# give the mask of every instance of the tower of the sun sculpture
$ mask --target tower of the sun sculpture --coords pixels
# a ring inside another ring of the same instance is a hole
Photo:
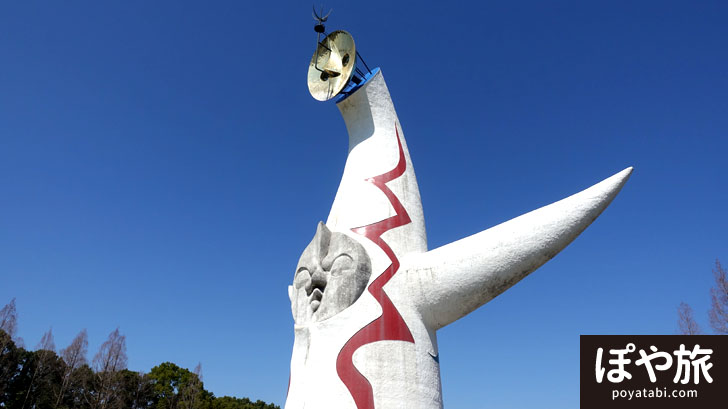
[[[319,41],[309,69],[309,88],[316,99],[327,100],[335,97],[349,134],[349,151],[342,179],[326,223],[320,223],[312,240],[299,259],[289,291],[294,320],[295,334],[286,409],[442,409],[437,330],[464,316],[505,291],[554,256],[580,234],[609,205],[629,177],[630,167],[579,193],[466,238],[428,251],[423,213],[417,182],[405,139],[381,71],[360,67],[351,35],[337,30]],[[321,18],[315,31],[324,34]]]

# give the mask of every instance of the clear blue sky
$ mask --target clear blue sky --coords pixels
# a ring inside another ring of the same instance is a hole
[[[0,306],[17,297],[19,333],[31,348],[52,325],[57,347],[65,347],[82,328],[89,329],[89,359],[117,325],[127,337],[130,370],[146,371],[165,360],[190,368],[202,362],[206,388],[212,392],[284,403],[293,333],[287,291],[298,257],[331,205],[345,161],[348,137],[335,104],[318,102],[309,96],[304,79],[315,41],[309,2],[48,1],[3,3],[0,7]],[[431,249],[575,193],[630,165],[636,172],[614,203],[581,237],[549,263],[486,306],[439,332],[444,399],[447,408],[577,408],[579,391],[579,334],[674,334],[679,301],[691,303],[704,328],[715,258],[728,262],[727,180],[728,124],[728,5],[725,1],[482,2],[326,2],[333,10],[327,28],[350,30],[369,66],[381,66],[404,129],[421,189]]]

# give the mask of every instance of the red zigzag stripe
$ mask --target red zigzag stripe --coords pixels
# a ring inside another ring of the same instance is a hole
[[[406,161],[397,127],[395,122],[395,129],[399,151],[399,161],[396,167],[391,171],[367,180],[379,188],[387,197],[395,211],[394,216],[373,224],[352,229],[356,233],[364,236],[379,246],[387,255],[391,262],[390,266],[375,280],[369,285],[368,290],[378,302],[382,308],[382,315],[357,332],[344,346],[339,353],[336,363],[337,374],[350,392],[358,409],[374,409],[373,393],[371,384],[355,367],[353,363],[353,354],[361,346],[378,341],[390,340],[410,342],[414,343],[414,339],[409,329],[401,316],[383,289],[383,286],[399,271],[400,263],[393,251],[381,237],[387,231],[410,223],[411,219],[402,204],[392,191],[385,184],[399,177],[406,171]]]

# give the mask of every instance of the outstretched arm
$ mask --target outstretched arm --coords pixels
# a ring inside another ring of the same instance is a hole
[[[438,329],[466,315],[508,289],[554,256],[572,241],[597,218],[615,197],[631,174],[633,168],[628,168],[583,191],[552,204],[523,215],[484,231],[425,253],[409,255],[403,262],[403,268],[416,305],[423,318],[430,328]]]

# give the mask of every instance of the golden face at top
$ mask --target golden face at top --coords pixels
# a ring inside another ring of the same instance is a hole
[[[311,96],[320,101],[329,100],[338,94],[347,86],[354,72],[356,61],[356,50],[353,38],[347,31],[339,30],[331,33],[318,43],[310,63],[308,73],[308,85]]]

